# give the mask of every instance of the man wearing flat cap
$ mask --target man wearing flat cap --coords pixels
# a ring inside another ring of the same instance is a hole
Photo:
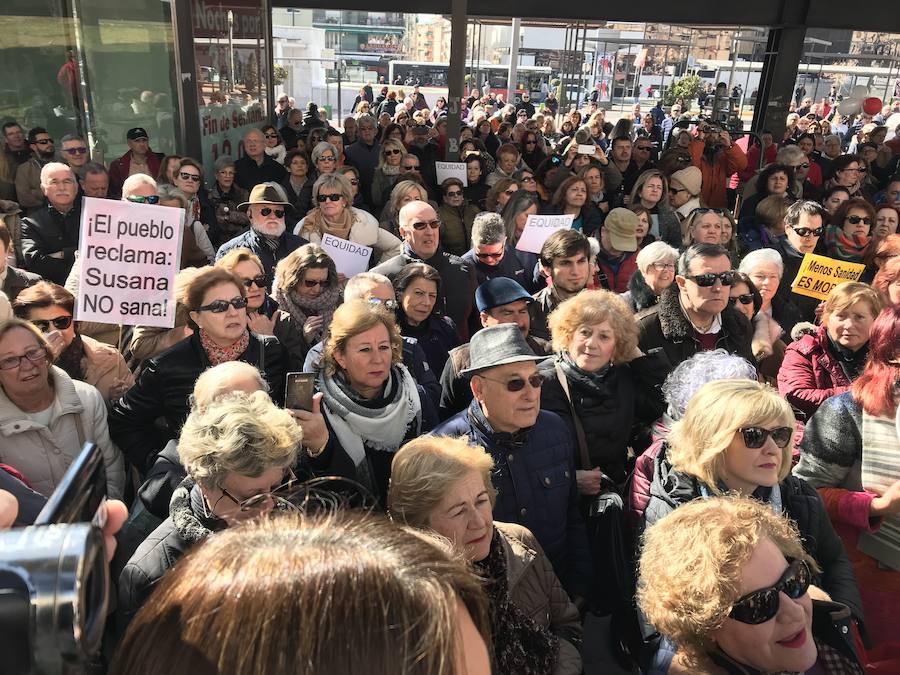
[[[150,150],[149,135],[144,127],[135,127],[127,131],[126,138],[129,149],[123,156],[110,163],[109,170],[109,181],[108,196],[112,199],[120,199],[124,180],[131,175],[141,173],[153,177],[158,176],[163,155]]]
[[[251,225],[250,230],[232,239],[221,246],[216,255],[217,260],[232,250],[238,248],[247,248],[257,255],[263,263],[265,273],[271,282],[276,264],[296,249],[309,242],[304,239],[286,230],[285,221],[286,210],[293,208],[288,200],[283,188],[278,183],[266,182],[253,186],[248,201],[238,205],[238,209],[247,213]]]
[[[587,595],[591,579],[591,565],[584,522],[579,512],[574,463],[575,449],[569,429],[557,414],[539,409],[542,381],[536,363],[544,358],[532,352],[518,326],[512,323],[486,327],[474,335],[469,345],[471,365],[461,374],[469,376],[473,400],[469,407],[438,426],[431,434],[438,436],[465,436],[489,452],[495,463],[493,480],[497,495],[493,510],[494,520],[519,523],[532,531],[545,551],[559,579],[576,604]]]
[[[619,207],[610,211],[600,229],[600,249],[596,258],[599,282],[602,287],[616,293],[623,293],[627,291],[630,278],[638,268],[636,260],[638,244],[636,231],[640,223],[637,215],[628,209]]]

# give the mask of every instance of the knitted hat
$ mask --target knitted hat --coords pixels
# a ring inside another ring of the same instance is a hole
[[[700,169],[695,166],[689,166],[671,174],[670,181],[674,180],[681,184],[692,196],[697,196],[701,193],[702,183],[702,174]]]

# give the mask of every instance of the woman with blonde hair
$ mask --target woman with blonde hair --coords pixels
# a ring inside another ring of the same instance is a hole
[[[372,204],[376,211],[381,209],[390,197],[391,190],[400,176],[402,159],[408,154],[402,142],[391,138],[386,138],[381,145],[380,150],[378,164],[373,175],[371,192]]]
[[[639,204],[650,210],[651,218],[651,234],[673,246],[679,246],[681,239],[681,226],[678,216],[670,204],[667,179],[661,172],[655,169],[648,169],[639,175],[632,189],[629,199],[629,205],[635,206]]]
[[[517,524],[494,522],[492,512],[496,491],[490,481],[495,462],[482,447],[469,445],[466,438],[422,437],[409,442],[397,452],[392,466],[388,507],[393,521],[423,530],[434,531],[450,540],[485,580],[484,589],[490,603],[493,664],[495,673],[515,675],[578,675],[583,671],[579,650],[582,634],[579,613],[566,594],[541,546],[529,530]]]
[[[639,567],[638,606],[650,622],[677,647],[679,672],[731,674],[801,672],[835,675],[861,675],[863,671],[849,632],[847,607],[821,598],[811,585],[820,574],[820,565],[805,547],[806,537],[789,521],[757,501],[730,496],[696,501],[679,508],[645,533]]]

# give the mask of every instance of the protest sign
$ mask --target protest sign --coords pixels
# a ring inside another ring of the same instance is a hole
[[[815,254],[806,253],[797,274],[792,283],[792,291],[798,294],[822,300],[826,300],[830,292],[836,285],[848,281],[858,281],[865,268],[864,264],[843,261]]]
[[[463,162],[451,162],[435,161],[436,177],[438,185],[448,178],[457,178],[462,181],[463,187],[467,186],[466,164]]]
[[[557,231],[571,228],[574,216],[569,214],[561,215],[529,215],[521,236],[516,246],[517,250],[539,253],[546,239]]]
[[[85,197],[82,214],[78,263],[80,270],[75,318],[80,321],[90,321],[123,325],[142,325],[171,328],[175,321],[174,278],[180,267],[181,247],[185,209]]]
[[[328,234],[324,234],[320,245],[323,250],[334,260],[337,272],[343,274],[348,278],[367,270],[369,262],[373,249],[363,245]]]

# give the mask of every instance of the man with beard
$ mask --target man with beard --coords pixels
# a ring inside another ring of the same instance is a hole
[[[269,280],[273,278],[275,267],[279,261],[304,244],[309,243],[305,239],[286,231],[284,217],[286,209],[292,208],[282,187],[275,182],[265,182],[253,187],[248,201],[239,205],[238,209],[247,213],[251,227],[248,231],[232,239],[221,246],[216,255],[217,260],[233,249],[240,248],[249,249],[259,257]]]
[[[726,190],[730,176],[745,169],[747,165],[747,157],[743,150],[732,142],[729,132],[716,125],[701,122],[698,128],[698,137],[689,144],[688,150],[692,158],[692,164],[700,169],[702,174],[702,187],[701,200],[706,206],[714,208],[728,208],[728,200]]]
[[[36,209],[44,204],[44,194],[42,190],[41,177],[42,168],[53,160],[55,156],[54,140],[44,127],[35,127],[28,131],[28,142],[33,154],[29,160],[17,168],[15,181],[17,200],[20,206],[25,210]]]

